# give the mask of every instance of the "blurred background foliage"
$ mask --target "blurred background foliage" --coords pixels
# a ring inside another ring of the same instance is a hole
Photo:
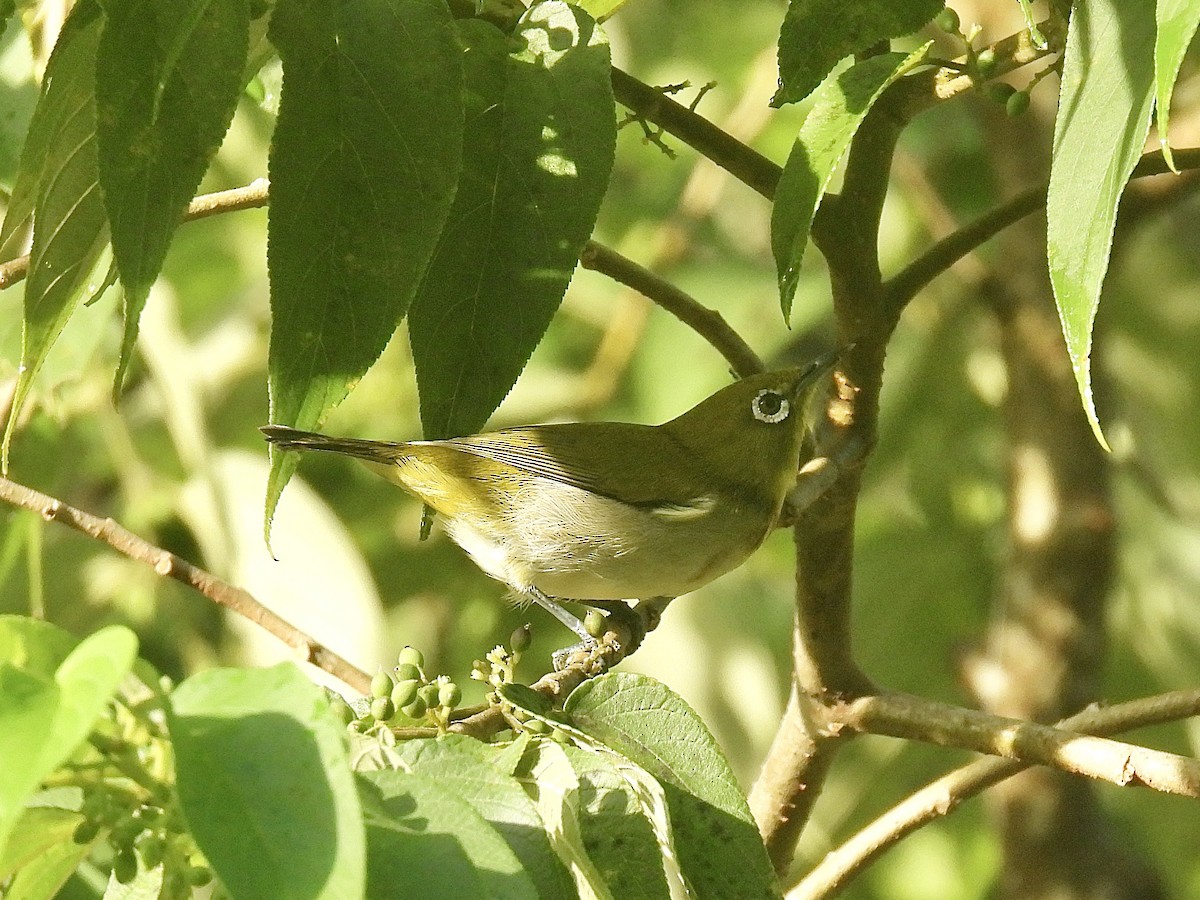
[[[518,674],[532,681],[568,636],[539,612],[518,610],[439,532],[418,543],[419,505],[363,468],[338,458],[307,458],[276,515],[273,561],[260,538],[267,454],[256,428],[266,420],[267,293],[264,210],[193,222],[180,229],[147,307],[129,386],[118,410],[108,400],[121,329],[114,290],[75,316],[52,353],[13,448],[14,478],[125,526],[234,582],[369,671],[409,642],[422,648],[431,667],[464,683],[471,662],[529,620],[536,639]],[[866,673],[891,688],[967,704],[958,664],[985,634],[1004,561],[1005,472],[999,407],[1006,387],[995,322],[978,289],[987,270],[1003,272],[1007,261],[989,245],[933,283],[907,310],[889,351],[879,443],[870,459],[859,516],[855,582],[857,653]],[[1105,392],[1101,412],[1114,443],[1120,572],[1110,608],[1106,699],[1119,700],[1196,684],[1200,674],[1200,331],[1200,200],[1194,194],[1159,202],[1153,185],[1138,185],[1139,212],[1120,233],[1098,331]],[[779,313],[765,201],[668,136],[672,159],[633,123],[619,133],[617,166],[595,235],[717,309],[774,364],[812,356],[832,340],[828,294],[819,253],[808,252],[790,331]],[[579,271],[544,342],[491,424],[583,419],[665,420],[727,382],[726,366],[701,339],[641,298],[591,272]],[[790,535],[781,530],[745,566],[670,607],[662,626],[626,666],[660,677],[694,706],[713,730],[748,788],[779,720],[788,691],[792,568]],[[229,619],[200,597],[99,545],[20,511],[0,510],[0,611],[41,614],[80,634],[119,621],[141,634],[144,656],[175,678],[216,663],[266,662],[284,655],[271,639]],[[805,109],[768,110],[776,76],[773,48],[784,6],[777,0],[635,0],[607,24],[616,63],[650,84],[691,83],[677,95],[686,103],[711,81],[698,110],[775,161],[785,159]],[[902,139],[882,237],[883,273],[895,272],[928,242],[1045,177],[1055,82],[1047,78],[1026,116],[1015,119],[975,94],[923,115]],[[854,897],[970,898],[984,896],[1000,860],[977,801],[899,845],[849,892]],[[966,755],[865,737],[843,752],[797,857],[801,870],[844,835]],[[1099,795],[1180,897],[1200,895],[1200,810],[1181,798],[1101,788]],[[381,440],[418,435],[417,399],[403,330],[324,430]],[[234,188],[264,175],[279,77],[269,69],[249,88],[203,190]],[[0,41],[0,187],[10,188],[45,49],[11,25]],[[1178,146],[1200,145],[1200,69],[1194,56],[1185,65],[1172,122]],[[0,294],[0,384],[11,390],[20,346],[20,287]],[[1022,27],[1016,2],[953,3],[991,42]],[[1200,730],[1176,725],[1136,738],[1194,756],[1200,749]],[[1029,142],[1031,164],[1017,183],[997,155],[1016,140]]]

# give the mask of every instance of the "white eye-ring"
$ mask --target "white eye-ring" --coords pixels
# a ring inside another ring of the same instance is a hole
[[[755,396],[751,404],[753,414],[756,419],[767,424],[775,424],[786,420],[790,413],[790,405],[788,400],[781,394],[773,390],[763,389]]]

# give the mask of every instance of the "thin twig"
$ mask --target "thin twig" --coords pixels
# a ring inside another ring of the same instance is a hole
[[[730,326],[719,312],[704,306],[682,290],[612,249],[590,240],[579,257],[581,266],[601,273],[637,291],[690,327],[706,340],[724,357],[739,378],[763,372],[764,368],[761,360],[738,333]]]
[[[191,201],[182,221],[189,221],[205,218],[222,213],[266,206],[268,201],[268,180],[260,177],[246,186],[198,196]],[[28,272],[29,256],[25,255],[0,265],[0,290],[7,288],[25,278]]]
[[[73,507],[55,498],[0,477],[0,499],[12,505],[35,512],[48,521],[60,522],[108,545],[125,556],[151,566],[158,575],[172,578],[191,587],[214,602],[255,623],[297,651],[303,660],[316,666],[363,694],[370,693],[370,676],[266,607],[245,590],[229,584],[168,551],[153,545],[129,531],[110,518],[103,519]]]
[[[787,900],[826,900],[835,896],[880,855],[917,829],[953,811],[958,805],[989,787],[1028,768],[1029,764],[1009,759],[985,758],[968,764],[926,785],[874,820],[826,855],[787,895]],[[1200,715],[1200,690],[1174,692],[1103,708],[1091,707],[1056,724],[1056,728],[1097,736],[1102,736]]]
[[[1046,725],[981,712],[905,694],[886,694],[859,698],[832,708],[830,718],[857,732],[896,737],[984,753],[1030,764],[1039,764],[1121,786],[1143,785],[1162,792],[1200,798],[1200,760]]]

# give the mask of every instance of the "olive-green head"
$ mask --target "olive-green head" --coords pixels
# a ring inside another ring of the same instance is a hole
[[[832,353],[802,367],[770,372],[743,379],[716,393],[677,418],[661,426],[693,453],[697,464],[703,466],[720,488],[750,502],[777,507],[795,480],[801,443],[807,426],[807,408],[815,389],[822,384],[838,357]]]

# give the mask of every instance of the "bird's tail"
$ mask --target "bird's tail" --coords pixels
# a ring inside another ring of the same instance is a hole
[[[281,425],[271,424],[259,428],[269,442],[282,450],[317,450],[342,454],[377,463],[393,463],[406,455],[407,444],[347,438],[336,438],[317,433],[304,431]]]

